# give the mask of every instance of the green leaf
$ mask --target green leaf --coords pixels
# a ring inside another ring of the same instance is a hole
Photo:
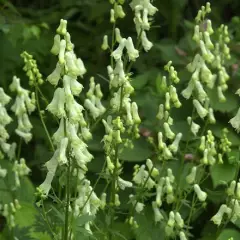
[[[150,71],[144,72],[143,74],[139,75],[132,79],[131,84],[134,88],[135,90],[139,90],[143,88],[148,82],[151,76],[151,78],[156,78],[157,72],[153,70]]]
[[[158,224],[155,224],[153,218],[154,220],[154,214],[153,216],[152,208],[148,207],[146,207],[143,214],[139,214],[136,216],[136,220],[138,224],[139,227],[134,231],[136,236],[136,240],[161,240],[165,239],[164,232],[162,225]]]
[[[227,163],[221,164],[217,164],[213,166],[211,166],[210,171],[211,176],[213,183],[214,188],[215,188],[220,185],[224,185],[234,179],[236,172],[236,167],[233,165],[226,162]]]
[[[28,227],[34,224],[37,213],[37,211],[34,206],[30,203],[26,202],[20,202],[21,207],[20,209],[16,211],[15,220],[17,225],[22,228],[24,227]]]
[[[240,238],[240,232],[238,230],[232,229],[224,229],[221,233],[217,239],[218,240],[229,240],[231,238],[234,240],[239,240]]]
[[[223,113],[227,112],[231,112],[235,110],[238,106],[239,105],[238,101],[238,97],[232,93],[230,92],[225,92],[224,95],[226,98],[227,99],[226,102],[219,102],[217,91],[214,89],[208,91],[208,96],[210,99],[212,108],[215,110],[219,111]]]
[[[139,139],[134,141],[133,142],[134,146],[133,149],[128,148],[124,148],[121,150],[123,150],[120,154],[119,158],[125,161],[133,161],[131,162],[139,161],[143,161],[147,159],[151,155],[151,151],[149,147],[149,144],[142,138]]]
[[[51,237],[47,234],[49,233],[43,232],[45,233],[41,232],[33,232],[30,234],[33,239],[36,240],[51,240]]]

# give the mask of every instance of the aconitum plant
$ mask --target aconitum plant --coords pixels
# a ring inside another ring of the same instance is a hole
[[[31,131],[33,126],[29,119],[31,113],[37,110],[45,132],[49,141],[48,145],[52,153],[50,159],[44,159],[45,179],[36,189],[37,200],[36,205],[47,228],[46,239],[65,240],[76,239],[142,239],[140,229],[144,229],[140,217],[148,212],[153,226],[161,230],[157,239],[196,239],[192,230],[198,216],[207,209],[209,202],[209,191],[204,184],[212,168],[224,164],[232,150],[232,144],[228,137],[228,129],[222,129],[220,136],[216,136],[210,128],[217,123],[209,91],[216,90],[219,102],[229,101],[225,96],[230,77],[227,71],[227,62],[231,58],[228,46],[230,39],[227,26],[221,25],[218,30],[213,29],[211,20],[206,17],[212,12],[209,2],[198,11],[192,39],[196,47],[195,55],[186,67],[190,74],[190,78],[182,91],[179,87],[181,79],[171,60],[164,66],[165,75],[161,78],[159,84],[164,97],[156,114],[159,129],[155,136],[151,136],[146,139],[154,151],[153,155],[140,164],[133,165],[132,179],[126,179],[124,173],[124,162],[120,155],[125,149],[134,148],[134,143],[140,136],[141,119],[138,104],[131,99],[135,91],[132,82],[133,74],[131,70],[134,63],[141,55],[141,51],[148,52],[154,46],[148,36],[158,10],[150,0],[131,0],[130,7],[134,16],[133,20],[136,30],[136,36],[124,36],[118,27],[118,23],[126,14],[124,9],[127,4],[124,0],[110,0],[111,8],[109,16],[112,27],[112,35],[104,35],[101,48],[109,58],[109,65],[105,67],[109,88],[109,100],[103,102],[103,95],[100,84],[96,83],[94,77],[89,78],[89,89],[83,89],[82,80],[85,76],[87,70],[81,58],[75,54],[67,20],[61,19],[53,40],[53,45],[50,51],[56,58],[56,68],[45,78],[39,71],[36,60],[26,51],[21,54],[25,64],[24,69],[28,78],[31,91],[21,88],[20,79],[15,76],[9,88],[16,98],[10,109],[14,112],[17,120],[17,126],[14,133],[19,137],[19,143],[9,143],[9,134],[5,128],[12,120],[8,113],[6,106],[12,100],[0,87],[0,158],[9,160],[6,168],[0,164],[0,178],[13,199],[10,203],[4,202],[0,204],[0,212],[7,220],[9,236],[15,239],[15,215],[21,208],[21,202],[15,197],[17,189],[24,189],[22,178],[28,176],[31,171],[21,156],[22,139],[28,144],[33,136]],[[208,220],[216,226],[214,235],[217,239],[222,230],[230,223],[236,223],[240,217],[240,203],[239,160],[236,160],[236,173],[233,180],[225,183],[226,199]],[[88,177],[89,162],[97,161],[88,146],[94,135],[94,130],[97,125],[102,125],[105,131],[102,139],[104,154],[104,162],[95,181],[90,181]],[[176,122],[173,111],[184,109],[186,100],[192,108],[192,114],[185,119],[189,134],[174,131]],[[130,233],[127,237],[115,230],[115,223],[119,218]],[[51,136],[45,116],[49,115],[58,126],[56,132]],[[51,100],[46,98],[41,88],[44,83],[55,90]],[[229,123],[239,132],[240,126],[239,112]],[[198,160],[189,164],[185,163],[186,159],[198,156]],[[171,167],[171,162],[179,162],[177,171]],[[189,144],[194,144],[194,150],[189,154]],[[127,195],[127,202],[122,201],[122,195]],[[153,239],[151,233],[145,239]],[[104,185],[98,189],[99,181]],[[9,181],[12,176],[15,181]]]

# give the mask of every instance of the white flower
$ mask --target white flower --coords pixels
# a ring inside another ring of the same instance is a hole
[[[125,43],[125,44],[129,58],[129,60],[134,61],[139,57],[139,51],[136,49],[135,48],[131,37],[128,37],[128,38]]]
[[[144,31],[142,31],[141,37],[142,45],[145,51],[147,52],[153,47],[153,43],[149,41],[146,35],[146,32]]]
[[[52,99],[51,103],[47,106],[47,110],[50,111],[53,115],[58,117],[59,118],[65,117],[66,115],[64,107],[65,103],[65,94],[63,88],[57,88],[54,93],[53,99]]]
[[[20,129],[16,129],[15,131],[17,135],[18,135],[24,139],[27,144],[32,138],[32,134],[31,133],[27,133],[19,130]]]
[[[100,111],[90,99],[86,99],[84,103],[85,108],[89,110],[93,118],[94,119],[98,118],[100,115]]]
[[[82,77],[83,77],[83,76],[87,71],[82,60],[80,59],[82,58],[78,58],[76,61],[76,64],[78,68],[78,75]]]
[[[152,206],[154,213],[154,219],[155,223],[162,221],[164,218],[159,209],[156,203],[157,202],[152,202]]]
[[[111,56],[116,60],[122,59],[121,58],[123,53],[123,49],[125,48],[126,43],[126,39],[124,38],[122,38],[117,49],[116,50],[112,52]]]
[[[137,202],[135,209],[137,213],[139,213],[143,211],[145,205],[143,203]]]
[[[74,124],[78,123],[83,117],[82,113],[83,109],[83,106],[77,103],[73,97],[72,94],[68,100],[67,98],[66,104],[66,108],[68,113],[69,119],[70,122]]]
[[[60,165],[63,165],[68,163],[67,157],[66,154],[68,143],[68,137],[67,139],[66,137],[62,139],[59,146],[59,156],[58,161]]]
[[[203,119],[208,113],[208,112],[201,104],[198,100],[194,99],[193,102],[194,107],[196,108],[197,112],[200,117],[201,118]]]
[[[56,86],[58,83],[60,79],[62,70],[62,64],[61,66],[58,62],[55,69],[47,78],[47,82],[48,80],[52,85]]]
[[[72,51],[67,51],[65,54],[65,67],[68,75],[76,76],[80,75],[79,72],[79,68],[77,64],[77,59],[75,53]]]
[[[127,188],[131,188],[133,186],[132,182],[131,182],[124,180],[120,177],[118,177],[118,185],[120,189],[125,190],[126,186]]]
[[[65,136],[64,129],[64,121],[63,117],[60,121],[59,127],[57,131],[54,133],[52,137],[55,144],[58,145],[64,137]]]
[[[3,106],[9,103],[11,99],[7,94],[6,95],[3,89],[4,88],[0,88],[0,102]]]
[[[232,211],[229,207],[228,208],[226,204],[222,204],[219,209],[217,213],[211,218],[211,221],[215,222],[213,223],[219,226],[222,222],[222,220],[224,213],[228,213],[226,214],[230,215]]]

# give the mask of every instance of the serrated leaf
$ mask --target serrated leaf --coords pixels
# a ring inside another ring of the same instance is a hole
[[[240,238],[240,231],[233,229],[224,229],[220,234],[218,238],[216,239],[219,240],[229,240],[231,238],[234,240],[239,240]]]
[[[147,159],[151,155],[151,151],[149,147],[149,144],[142,138],[139,139],[134,141],[133,142],[134,146],[133,149],[129,148],[123,148],[123,151],[120,153],[119,158],[125,161],[133,161],[131,162],[139,161],[143,161]]]
[[[236,172],[236,167],[233,165],[226,162],[227,163],[221,164],[216,164],[212,166],[211,165],[210,172],[213,183],[214,188],[215,188],[220,185],[224,185],[234,179]]]
[[[215,89],[208,91],[208,96],[210,99],[212,108],[215,110],[219,111],[223,113],[227,112],[231,112],[235,110],[238,106],[239,105],[238,101],[238,97],[232,93],[228,92],[225,92],[224,95],[226,98],[227,99],[226,102],[220,102],[218,98],[218,95],[216,89]]]

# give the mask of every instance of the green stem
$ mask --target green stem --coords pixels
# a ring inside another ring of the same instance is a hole
[[[70,197],[70,162],[69,160],[67,171],[67,181],[66,192],[67,190],[66,194],[67,199],[65,213],[65,225],[64,236],[65,234],[64,240],[68,240],[68,231],[69,217],[69,213]]]
[[[44,119],[42,115],[40,106],[38,93],[39,91],[39,87],[37,86],[35,86],[35,90],[36,100],[37,107],[40,118],[42,124],[48,139],[52,150],[54,153],[55,149],[55,148],[52,141],[51,137],[44,121]]]
[[[104,163],[104,164],[100,173],[92,189],[83,205],[81,209],[82,210],[83,210],[90,198],[92,194],[96,188],[97,185],[101,178],[101,175],[104,171],[106,164],[106,159]]]
[[[196,195],[194,192],[193,195],[194,193],[191,206],[190,213],[187,220],[187,231],[189,231],[189,228],[192,216],[194,212],[195,203],[196,201]]]
[[[17,157],[18,162],[19,161],[21,154],[22,140],[22,138],[20,137],[18,146]]]
[[[42,207],[43,213],[43,218],[45,221],[49,229],[49,230],[51,233],[54,239],[57,240],[56,236],[54,232],[48,219],[44,205],[44,202],[42,198],[41,200]]]

